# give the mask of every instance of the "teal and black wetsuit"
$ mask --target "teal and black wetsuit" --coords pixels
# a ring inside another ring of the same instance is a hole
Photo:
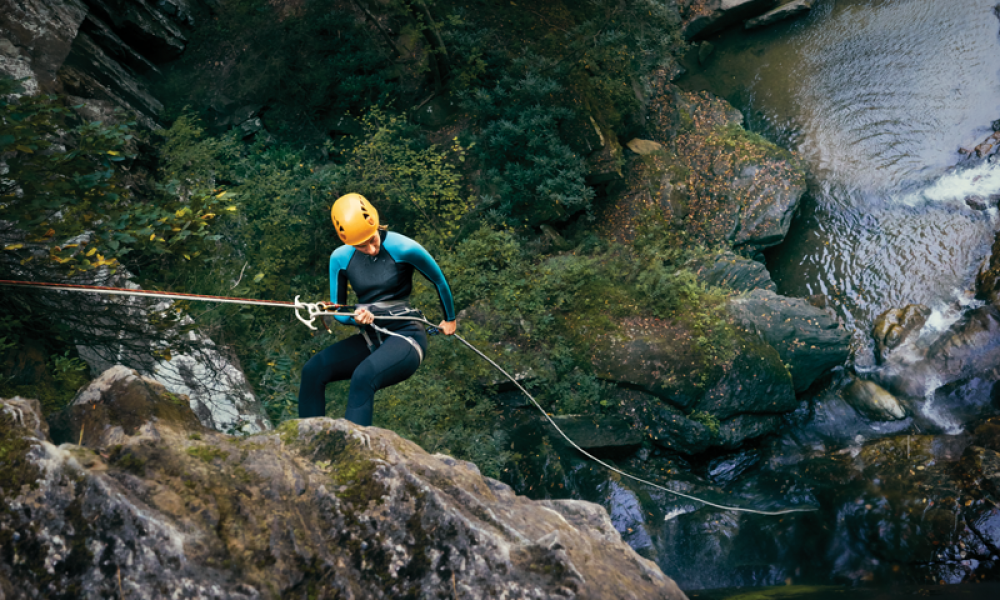
[[[362,332],[332,345],[311,358],[303,368],[299,394],[299,418],[323,416],[325,412],[325,387],[329,382],[351,379],[346,419],[366,427],[372,423],[374,391],[403,381],[415,372],[427,350],[427,338],[422,324],[408,321],[378,321],[378,315],[403,312],[412,291],[412,277],[415,269],[424,275],[437,289],[445,319],[452,322],[456,317],[451,290],[439,266],[425,249],[412,239],[393,232],[380,232],[381,246],[377,256],[369,256],[347,245],[338,248],[331,254],[330,265],[331,302],[346,305],[348,282],[357,296],[359,305],[370,305],[369,310],[376,315],[376,324],[410,339],[420,347],[420,352],[410,341],[394,336],[386,336],[367,326],[362,326]],[[351,316],[336,316],[337,321],[347,325],[358,325]]]

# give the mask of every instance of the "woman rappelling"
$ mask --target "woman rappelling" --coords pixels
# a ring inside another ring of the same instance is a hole
[[[445,319],[437,327],[445,335],[454,335],[457,325],[453,297],[449,286],[438,264],[419,243],[401,234],[387,231],[374,207],[362,195],[353,193],[340,197],[331,209],[332,223],[344,245],[332,252],[329,269],[331,302],[335,305],[346,305],[348,283],[359,300],[353,315],[338,315],[334,317],[341,324],[359,326],[360,332],[328,347],[311,358],[303,368],[298,399],[300,419],[325,415],[325,387],[331,382],[351,379],[345,418],[359,425],[368,426],[372,423],[374,393],[378,390],[404,381],[416,371],[427,352],[427,335],[423,325],[416,321],[388,320],[378,323],[380,317],[420,316],[418,311],[409,305],[413,273],[415,269],[428,279],[437,290]]]

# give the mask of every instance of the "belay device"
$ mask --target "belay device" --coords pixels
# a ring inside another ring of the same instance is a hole
[[[214,302],[247,305],[292,308],[297,319],[313,330],[317,330],[314,321],[324,316],[353,316],[353,312],[343,312],[343,309],[351,309],[356,307],[320,302],[311,303],[301,301],[298,295],[293,302],[248,299],[218,296],[212,296],[99,286],[0,280],[0,286],[100,294]],[[553,428],[574,448],[589,459],[622,476],[655,488],[672,495],[724,510],[766,515],[780,515],[798,512],[810,512],[818,509],[809,507],[801,507],[770,511],[722,505],[674,490],[626,472],[598,458],[581,447],[569,437],[526,389],[512,376],[495,362],[466,340],[457,334],[450,336],[457,339],[511,381],[532,403],[541,413]],[[399,320],[419,322],[436,331],[436,326],[421,316],[375,316],[376,320]],[[376,330],[392,335],[400,335],[372,324]]]

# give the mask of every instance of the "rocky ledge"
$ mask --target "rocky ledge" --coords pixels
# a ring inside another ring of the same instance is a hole
[[[473,464],[426,452],[391,432],[324,418],[288,422],[276,432],[237,438],[204,429],[190,412],[187,401],[127,369],[116,366],[85,392],[62,423],[79,443],[54,444],[35,400],[0,400],[0,597],[8,598],[468,598],[639,598],[685,599],[673,581],[623,543],[603,507],[582,501],[532,501],[517,495],[505,484],[482,476]]]

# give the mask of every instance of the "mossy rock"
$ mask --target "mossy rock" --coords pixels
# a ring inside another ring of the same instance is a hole
[[[151,420],[164,421],[193,432],[207,431],[190,407],[188,398],[170,393],[159,383],[140,376],[135,372],[120,365],[108,370],[77,395],[69,407],[49,419],[52,439],[57,443],[72,442],[94,447],[103,443],[104,436],[112,429],[119,428],[124,435],[134,435],[138,429]]]

